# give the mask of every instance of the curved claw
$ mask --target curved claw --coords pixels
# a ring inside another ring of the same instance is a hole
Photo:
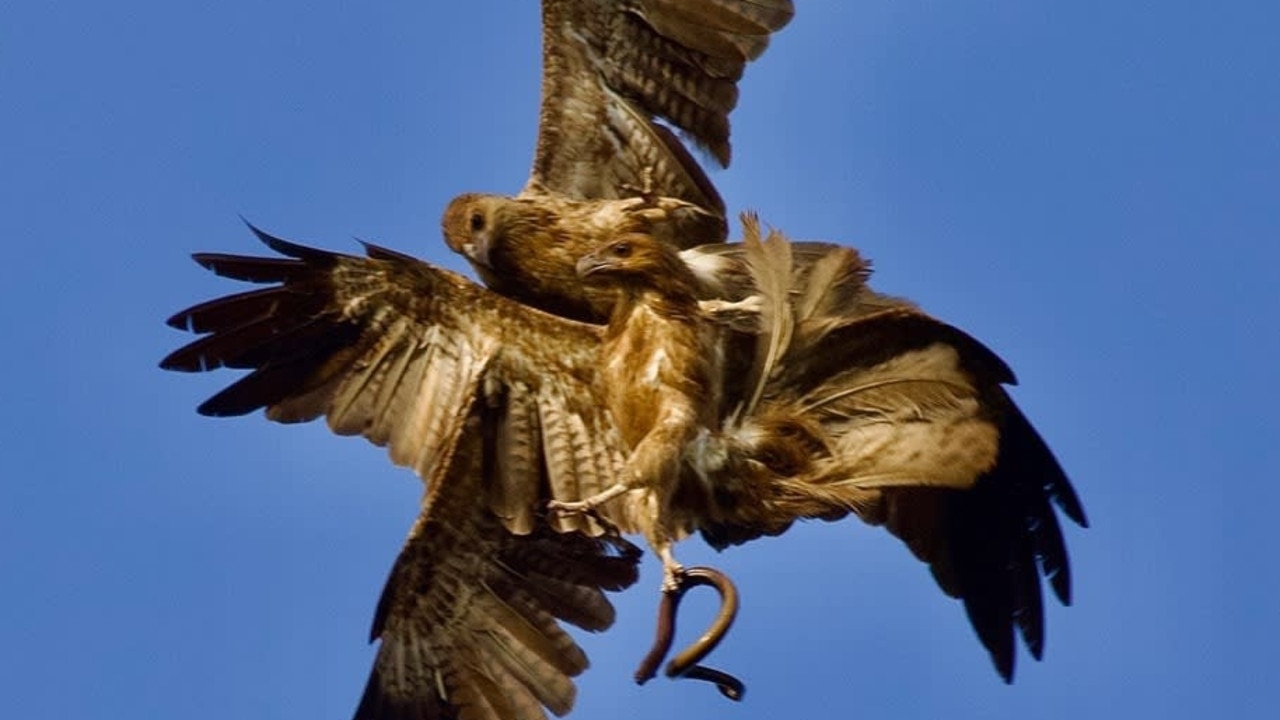
[[[680,600],[686,591],[698,585],[714,586],[721,598],[721,606],[712,624],[701,636],[673,658],[665,669],[665,674],[671,678],[681,677],[714,682],[721,694],[732,700],[740,700],[745,692],[745,686],[736,676],[697,664],[714,650],[731,626],[738,612],[739,600],[737,589],[728,576],[713,568],[701,566],[686,569],[679,575],[676,587],[664,592],[660,604],[655,643],[643,659],[634,676],[637,684],[643,684],[656,675],[657,668],[669,651],[674,638],[676,614]]]

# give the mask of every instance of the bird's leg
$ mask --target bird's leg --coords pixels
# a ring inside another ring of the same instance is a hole
[[[635,446],[619,481],[602,491],[577,501],[551,500],[547,506],[549,511],[564,515],[580,513],[591,514],[600,506],[631,491],[643,490],[647,517],[653,519],[654,533],[646,532],[651,545],[661,558],[670,556],[671,533],[664,529],[658,532],[657,527],[665,527],[668,521],[670,500],[678,478],[680,456],[671,452],[671,448],[683,448],[688,439],[690,428],[688,423],[674,422],[660,418],[655,427]],[[678,566],[672,558],[670,564]]]
[[[608,526],[610,525],[595,511],[599,506],[632,490],[642,490],[647,508],[646,517],[651,518],[652,525],[644,529],[647,541],[663,564],[662,591],[671,592],[680,585],[684,570],[683,565],[675,558],[673,534],[666,526],[668,513],[669,493],[664,493],[662,488],[645,487],[640,489],[624,483],[618,483],[601,492],[578,501],[563,501],[553,500],[548,503],[548,510],[561,515],[585,514]]]
[[[627,484],[619,482],[605,490],[578,501],[567,501],[553,500],[549,501],[547,506],[550,511],[563,515],[580,514],[586,514],[594,516],[596,508],[605,503],[628,492],[632,487]]]
[[[673,547],[674,543],[668,538],[664,538],[657,540],[649,540],[662,563],[663,571],[662,592],[673,592],[682,585],[685,572],[684,566],[674,558]]]

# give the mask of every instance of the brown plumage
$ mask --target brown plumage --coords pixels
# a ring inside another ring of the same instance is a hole
[[[647,235],[679,249],[723,240],[723,220],[683,201],[668,198],[638,198],[586,201],[546,195],[512,198],[490,195],[468,194],[456,198],[447,208],[442,222],[445,238],[450,248],[466,257],[490,290],[567,318],[600,322],[606,320],[614,304],[613,289],[580,281],[574,267],[581,256],[610,239],[624,235]]]
[[[722,209],[718,195],[672,133],[653,119],[663,118],[726,167],[730,160],[728,115],[737,104],[737,84],[747,64],[766,50],[770,34],[786,25],[794,14],[792,0],[544,0],[542,4],[543,36],[543,79],[539,134],[530,186],[575,198],[620,199],[649,184],[662,195],[681,199],[709,210]]]
[[[266,408],[268,417],[279,422],[304,422],[323,415],[337,434],[360,434],[388,449],[393,462],[413,468],[428,486],[423,509],[387,582],[372,632],[383,641],[356,718],[461,718],[465,720],[531,719],[544,717],[542,706],[562,715],[573,703],[571,678],[587,666],[581,651],[556,625],[557,618],[594,631],[610,626],[614,610],[600,591],[625,588],[635,580],[638,552],[623,540],[601,538],[593,521],[583,518],[545,519],[544,503],[555,496],[573,499],[602,489],[619,474],[625,458],[616,431],[592,396],[591,366],[599,346],[600,328],[572,323],[509,302],[461,277],[371,245],[364,259],[297,246],[259,232],[258,237],[285,258],[200,254],[195,260],[220,275],[270,286],[196,305],[171,317],[169,324],[204,335],[161,361],[164,368],[187,371],[250,367],[253,371],[199,406],[200,413],[224,417]]]
[[[272,285],[189,308],[169,323],[204,335],[163,360],[165,368],[192,371],[228,366],[252,371],[199,407],[207,415],[239,415],[262,407],[277,422],[309,421],[323,415],[338,434],[362,434],[418,473],[427,486],[423,506],[379,602],[372,635],[382,643],[356,718],[536,718],[568,712],[586,657],[556,621],[598,631],[612,623],[613,610],[603,593],[634,583],[638,552],[604,528],[643,533],[671,566],[670,543],[696,531],[718,548],[781,532],[797,519],[857,516],[893,531],[927,564],[944,591],[959,598],[1003,677],[1012,677],[1015,627],[1037,659],[1043,646],[1042,573],[1063,603],[1071,598],[1067,556],[1054,507],[1083,525],[1083,510],[1050,452],[1001,387],[1013,376],[990,351],[962,332],[866,287],[868,268],[854,251],[820,243],[789,243],[748,221],[745,244],[725,244],[724,203],[693,157],[663,120],[724,166],[730,161],[728,120],[744,67],[791,18],[791,0],[543,0],[543,105],[533,171],[518,197],[466,194],[453,200],[442,219],[446,241],[506,300],[456,275],[373,245],[354,258],[258,236],[284,259],[198,254],[199,263],[226,277]],[[578,280],[577,263],[629,237],[651,249],[661,268]],[[549,503],[571,510],[585,502],[597,513],[546,513]],[[565,319],[602,322],[617,314],[606,329]]]
[[[725,167],[730,161],[729,114],[737,104],[737,84],[747,64],[764,52],[771,34],[786,25],[793,15],[792,0],[543,0],[543,76],[538,138],[531,176],[517,197],[468,193],[454,199],[443,214],[443,231],[449,246],[466,257],[489,286],[501,293],[568,318],[602,320],[611,305],[609,296],[580,288],[573,269],[577,259],[608,233],[646,232],[684,249],[726,239],[725,204],[693,156],[661,119]]]
[[[483,414],[475,407],[447,462],[441,464],[437,477],[429,479],[422,511],[393,567],[377,607],[370,638],[382,643],[355,716],[357,720],[412,718],[541,718],[544,706],[560,716],[572,707],[576,692],[571,679],[588,667],[586,655],[555,621],[560,620],[594,632],[609,628],[615,612],[601,590],[620,590],[635,582],[638,551],[622,539],[557,533],[542,523],[523,537],[507,531],[489,508],[474,499],[483,495],[485,445],[482,436]]]
[[[684,451],[700,434],[717,429],[722,379],[721,357],[724,347],[719,328],[702,316],[697,295],[697,280],[669,243],[645,234],[629,234],[605,243],[578,260],[577,271],[586,286],[612,289],[617,296],[596,362],[597,392],[608,409],[630,454],[622,474],[608,490],[574,503],[555,503],[556,510],[588,510],[623,493],[634,493],[642,511],[634,514],[641,530],[664,563],[664,586],[673,590],[680,567],[673,556],[672,545],[696,519],[675,517],[671,503],[680,479]]]
[[[1066,551],[1052,503],[1079,524],[1085,522],[1079,502],[1051,454],[1002,389],[1013,377],[998,357],[964,333],[865,287],[866,265],[853,250],[828,245],[825,259],[787,266],[797,249],[774,232],[764,239],[749,221],[746,243],[719,257],[758,291],[735,301],[694,301],[690,289],[700,282],[668,245],[645,237],[632,239],[660,259],[638,274],[598,272],[590,279],[622,289],[615,322],[604,328],[555,317],[488,292],[459,276],[373,245],[365,258],[333,254],[258,235],[286,259],[198,254],[197,261],[220,274],[272,286],[198,305],[171,317],[171,325],[206,334],[162,361],[169,369],[251,368],[250,373],[199,407],[207,415],[236,415],[265,407],[269,418],[292,423],[324,416],[338,434],[362,434],[423,477],[429,494],[379,606],[380,654],[358,717],[453,717],[539,717],[539,705],[560,713],[573,699],[568,679],[586,666],[551,618],[600,629],[611,617],[600,590],[623,587],[634,578],[634,557],[620,541],[603,541],[603,526],[588,513],[546,514],[549,501],[570,507],[587,500],[601,519],[627,533],[643,532],[656,547],[697,531],[717,548],[784,531],[797,518],[835,519],[851,512],[900,536],[929,565],[943,590],[961,599],[1002,676],[1012,675],[1014,626],[1037,658],[1042,648],[1041,572],[1064,603],[1071,597]],[[666,362],[657,361],[654,338],[670,352]]]

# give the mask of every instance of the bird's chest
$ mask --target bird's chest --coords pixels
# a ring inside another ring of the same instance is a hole
[[[664,421],[666,417],[697,402],[695,395],[700,395],[707,384],[705,369],[706,359],[697,356],[702,348],[690,345],[690,339],[646,310],[640,310],[629,320],[624,331],[606,340],[602,348],[598,378],[607,403],[628,444],[633,445],[656,424]]]

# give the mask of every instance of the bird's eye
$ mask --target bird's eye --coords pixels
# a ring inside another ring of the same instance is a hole
[[[620,242],[613,245],[611,252],[615,257],[624,258],[630,257],[632,253],[632,246],[626,242]]]
[[[479,231],[484,229],[485,223],[484,215],[481,212],[477,211],[471,214],[469,221],[471,230],[474,232]]]

